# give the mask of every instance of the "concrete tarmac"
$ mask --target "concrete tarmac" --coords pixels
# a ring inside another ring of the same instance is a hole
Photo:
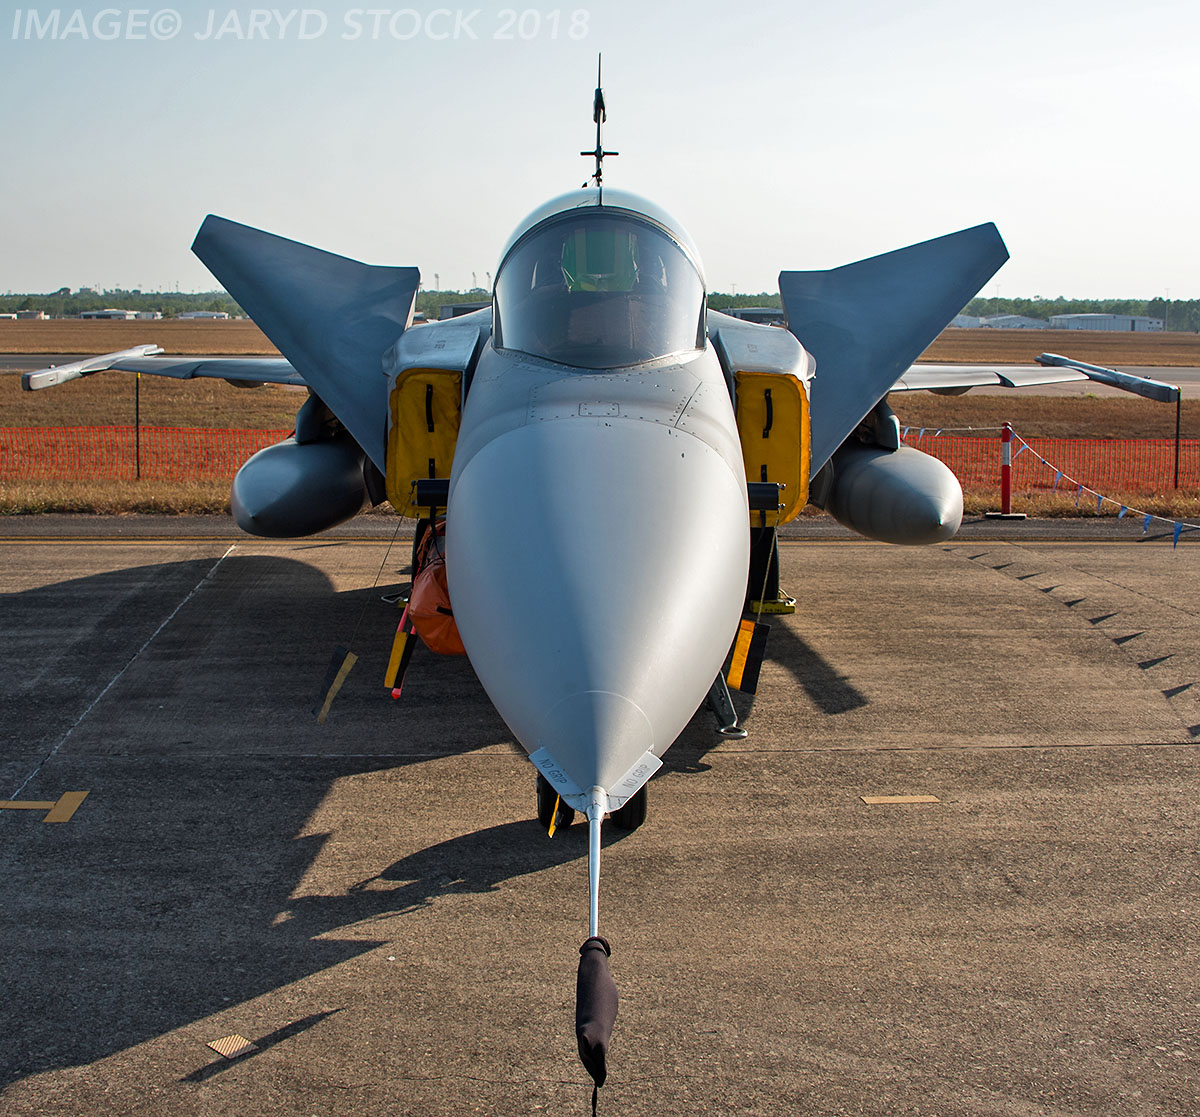
[[[398,610],[381,598],[406,580],[408,544],[375,526],[275,544],[237,535],[225,521],[59,518],[0,524],[0,793],[20,803],[61,803],[64,792],[88,792],[65,823],[43,822],[50,807],[1,810],[0,1113],[22,1114],[506,1114],[590,1112],[588,1081],[573,1051],[574,972],[587,921],[586,832],[578,825],[550,840],[533,822],[533,773],[464,661],[418,652],[399,703],[381,685]],[[782,584],[800,600],[797,615],[774,621],[757,699],[737,699],[750,738],[726,742],[701,710],[650,787],[650,819],[634,834],[606,833],[600,914],[622,1000],[601,1114],[1190,1114],[1200,1093],[1200,823],[1196,771],[1200,710],[1200,547],[1188,542],[1045,542],[994,524],[963,541],[921,550],[800,536],[782,545]],[[324,726],[311,716],[336,644],[361,655]],[[238,1034],[256,1049],[229,1060],[205,1045]],[[864,803],[874,796],[935,797],[937,802]]]

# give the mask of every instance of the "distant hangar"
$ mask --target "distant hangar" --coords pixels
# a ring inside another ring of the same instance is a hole
[[[1123,332],[1145,332],[1162,331],[1164,327],[1163,319],[1129,315],[1094,313],[1053,315],[1049,320],[1051,329],[1093,330]]]
[[[1102,313],[1055,314],[1047,320],[1019,315],[998,315],[987,317],[979,317],[963,314],[957,315],[949,325],[960,328],[1029,329],[1064,329],[1118,332],[1147,332],[1164,331],[1164,319],[1142,316]]]

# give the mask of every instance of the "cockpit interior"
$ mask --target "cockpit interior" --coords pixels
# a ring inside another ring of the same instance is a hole
[[[626,367],[703,348],[705,336],[705,288],[700,273],[684,249],[656,224],[616,211],[599,207],[574,209],[535,226],[514,245],[500,267],[495,284],[494,325],[496,346],[587,370]]]

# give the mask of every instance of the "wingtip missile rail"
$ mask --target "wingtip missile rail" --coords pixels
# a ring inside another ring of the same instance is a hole
[[[104,355],[57,366],[52,366],[23,374],[21,384],[23,391],[36,391],[70,382],[98,372],[110,369],[119,362],[128,359],[154,356],[163,352],[162,347],[152,344],[144,344]]]
[[[1059,354],[1044,353],[1037,357],[1037,363],[1044,366],[1071,368],[1082,372],[1094,381],[1161,402],[1178,402],[1181,394],[1179,387],[1159,381],[1080,361]]]

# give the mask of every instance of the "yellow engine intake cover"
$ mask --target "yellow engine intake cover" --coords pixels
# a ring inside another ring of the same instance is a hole
[[[737,371],[736,376],[736,417],[748,482],[772,482],[785,484],[780,498],[783,505],[778,523],[785,523],[796,517],[807,503],[811,453],[809,401],[803,381],[788,373],[777,373]]]
[[[462,372],[457,370],[409,368],[398,375],[390,396],[386,478],[386,490],[389,501],[400,515],[418,518],[424,513],[415,505],[415,482],[424,478],[449,478],[461,419]]]

